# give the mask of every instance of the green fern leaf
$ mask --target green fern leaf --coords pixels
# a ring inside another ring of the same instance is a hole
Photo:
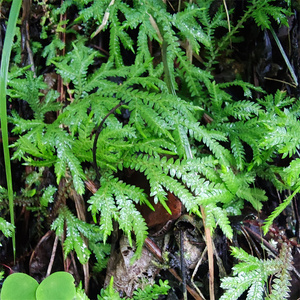
[[[113,227],[112,220],[116,219],[117,213],[117,209],[113,195],[113,191],[108,181],[104,180],[102,176],[101,181],[101,186],[95,194],[90,198],[88,202],[90,205],[88,209],[92,214],[95,223],[97,224],[96,215],[99,211],[101,213],[100,224],[100,228],[102,232],[104,242],[106,242],[107,238],[111,233],[113,231]]]
[[[206,220],[206,224],[209,228],[213,229],[218,225],[219,225],[222,231],[226,236],[228,239],[232,239],[233,235],[233,231],[231,227],[230,222],[227,216],[227,212],[221,208],[212,203],[205,206]]]
[[[75,89],[75,96],[80,98],[85,90],[85,85],[87,81],[87,75],[88,67],[94,62],[94,58],[101,55],[98,52],[90,48],[84,46],[83,41],[79,41],[81,42],[73,43],[73,50],[63,57],[57,58],[55,61],[53,58],[52,63],[57,67],[57,71],[62,77],[66,83],[73,82]]]
[[[100,213],[100,228],[103,235],[104,243],[113,230],[112,221],[114,219],[119,222],[120,229],[122,229],[127,236],[131,243],[131,232],[135,232],[137,248],[135,255],[136,258],[141,254],[144,241],[147,235],[147,227],[143,218],[134,205],[133,202],[140,203],[139,199],[145,203],[149,203],[145,195],[141,189],[130,186],[118,181],[118,179],[111,176],[106,177],[102,176],[101,179],[101,185],[97,192],[92,196],[88,202],[90,205],[89,210],[91,211],[95,221],[97,213]]]
[[[148,300],[157,299],[162,295],[168,295],[168,290],[169,292],[170,287],[167,280],[163,281],[160,278],[159,282],[159,286],[158,284],[151,285],[153,286],[149,285],[142,289],[139,289],[133,293],[133,299],[140,300],[138,299]]]
[[[228,299],[233,300],[238,299],[247,290],[247,295],[246,299],[262,299],[265,294],[265,286],[268,282],[270,276],[275,276],[281,280],[274,280],[274,290],[267,299],[282,299],[276,297],[279,295],[285,299],[286,299],[289,291],[289,283],[290,279],[289,270],[291,270],[291,254],[286,255],[287,252],[286,245],[283,245],[278,258],[271,260],[263,260],[252,256],[241,249],[234,247],[231,248],[233,255],[241,261],[241,262],[233,267],[234,272],[233,273],[234,277],[227,277],[222,279],[221,287],[226,289],[225,293],[221,296],[220,300]],[[280,292],[279,287],[281,285],[283,289]]]
[[[248,188],[244,187],[244,188],[238,190],[236,194],[237,196],[250,202],[255,209],[259,211],[262,207],[262,202],[267,200],[267,198],[265,194],[265,191],[255,188]]]
[[[8,93],[9,96],[13,98],[18,98],[28,102],[34,114],[35,121],[43,120],[46,112],[59,110],[60,104],[55,101],[59,95],[57,91],[51,90],[45,95],[40,90],[47,90],[48,86],[43,80],[42,75],[35,79],[33,72],[27,71],[24,78],[15,78],[10,80],[9,84],[11,88]],[[42,100],[42,95],[44,97]]]
[[[85,175],[80,162],[72,150],[72,146],[73,142],[69,135],[66,134],[61,131],[56,133],[55,142],[55,146],[57,150],[57,156],[58,160],[55,164],[55,171],[57,176],[57,180],[58,184],[62,177],[65,177],[66,170],[67,166],[72,174],[74,186],[76,190],[79,194],[84,194],[85,188],[83,181],[85,179]]]
[[[5,235],[3,236],[10,237],[11,237],[14,231],[14,226],[1,217],[0,218],[0,231]],[[0,242],[0,246],[2,246],[1,244]]]
[[[279,261],[283,263],[280,266],[281,270],[275,275],[276,277],[273,284],[272,285],[272,289],[271,293],[267,299],[269,300],[286,299],[290,299],[290,294],[289,296],[290,291],[289,286],[291,286],[291,275],[290,273],[293,268],[292,265],[293,257],[291,252],[291,248],[284,243],[280,252],[279,257]]]
[[[253,0],[253,6],[259,4],[257,9],[253,10],[252,15],[257,25],[261,27],[262,31],[264,29],[269,29],[271,25],[271,22],[270,17],[272,17],[278,24],[282,23],[283,25],[288,26],[287,17],[285,16],[289,15],[289,11],[283,8],[270,5],[271,0],[267,1],[262,1],[260,4],[258,0]]]
[[[300,159],[298,158],[297,158],[293,160],[287,168],[286,167],[284,171],[285,173],[286,181],[289,186],[293,186],[298,183],[298,179],[300,174]]]
[[[51,224],[52,230],[55,230],[58,236],[62,236],[64,230],[65,224],[67,229],[67,234],[64,242],[65,258],[69,254],[71,250],[75,250],[80,262],[83,264],[87,262],[91,253],[86,244],[81,236],[83,232],[93,232],[93,225],[89,224],[77,219],[66,207],[61,209],[60,210],[59,215],[57,219]],[[99,238],[100,241],[100,235]]]
[[[298,186],[293,193],[282,202],[271,214],[265,221],[265,223],[263,226],[263,230],[265,235],[267,233],[269,228],[272,224],[275,218],[279,216],[286,207],[290,204],[292,200],[295,196],[300,190],[300,185],[298,185]]]

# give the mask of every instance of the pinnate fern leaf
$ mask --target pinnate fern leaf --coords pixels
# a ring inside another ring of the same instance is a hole
[[[64,227],[66,224],[67,231],[66,238],[64,242],[65,257],[71,252],[69,251],[75,250],[76,253],[80,262],[83,264],[87,262],[89,258],[91,253],[83,239],[82,235],[83,236],[91,235],[93,231],[93,225],[84,222],[78,219],[65,207],[60,210],[59,215],[57,219],[52,223],[52,229],[55,230],[57,235],[62,236],[64,232]],[[99,236],[99,240],[101,240],[100,235]]]
[[[290,279],[289,270],[291,270],[292,264],[292,257],[287,245],[283,244],[278,257],[271,260],[270,259],[264,260],[252,256],[241,249],[233,247],[231,248],[233,256],[241,261],[233,267],[233,277],[226,277],[222,279],[221,287],[226,290],[219,300],[231,299],[230,300],[238,299],[247,290],[247,295],[246,299],[262,299],[265,294],[265,287],[268,282],[270,276],[276,274],[277,279],[271,287],[274,288],[268,298],[269,299],[287,299],[289,288],[288,288]],[[283,289],[279,291],[279,286],[283,286]],[[284,298],[277,298],[278,295]]]
[[[263,0],[265,1],[252,0],[253,6],[253,7],[257,6],[257,9],[253,10],[252,15],[253,18],[257,25],[261,27],[261,29],[269,29],[271,25],[271,16],[278,24],[282,23],[283,25],[288,26],[286,19],[286,15],[290,15],[289,14],[288,10],[277,6],[272,6],[271,3],[274,0]]]
[[[11,237],[14,231],[14,226],[1,217],[0,218],[0,231],[5,235],[3,236],[10,237]],[[1,242],[0,245],[1,247]]]
[[[59,57],[54,60],[53,58],[52,63],[57,66],[57,71],[62,77],[66,83],[72,82],[74,84],[75,92],[75,97],[81,97],[83,92],[85,91],[85,85],[87,82],[87,76],[88,68],[93,62],[95,57],[101,55],[96,51],[90,48],[84,46],[83,41],[79,41],[81,42],[73,43],[73,50],[63,57]]]
[[[25,78],[12,78],[8,84],[12,88],[8,90],[8,95],[12,98],[18,98],[28,102],[33,112],[35,121],[43,120],[46,112],[59,110],[60,104],[56,100],[59,95],[57,91],[51,90],[47,92],[48,85],[44,81],[42,76],[35,78],[32,71],[27,71],[25,74]],[[46,94],[42,93],[41,90],[45,91]]]
[[[291,275],[290,273],[293,268],[292,267],[293,255],[292,257],[291,249],[287,244],[283,244],[279,255],[279,259],[282,264],[280,267],[280,271],[274,275],[277,277],[273,280],[272,289],[271,293],[267,299],[270,300],[285,299],[289,299],[289,294],[290,290],[289,288],[291,285]]]
[[[103,235],[104,243],[113,230],[113,219],[118,222],[120,227],[128,237],[131,244],[131,233],[134,232],[136,237],[137,250],[135,255],[138,257],[141,253],[143,244],[147,234],[147,226],[143,218],[134,205],[134,202],[139,203],[140,199],[144,199],[144,203],[148,203],[146,198],[141,189],[127,185],[119,181],[118,179],[111,176],[103,176],[100,181],[101,185],[97,192],[92,196],[88,202],[90,204],[89,209],[91,211],[95,221],[96,221],[96,214],[100,213],[100,229]]]

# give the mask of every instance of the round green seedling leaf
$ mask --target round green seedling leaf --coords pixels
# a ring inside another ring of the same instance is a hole
[[[57,272],[52,274],[41,282],[39,286],[36,291],[36,300],[71,300],[75,297],[76,289],[75,291],[74,279],[72,275],[66,272]]]
[[[38,286],[38,282],[33,278],[26,274],[22,273],[16,273],[9,275],[4,282],[2,287],[1,294],[1,300],[14,300],[18,299],[35,300],[36,298],[36,291]]]

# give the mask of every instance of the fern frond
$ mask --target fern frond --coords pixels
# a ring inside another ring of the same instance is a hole
[[[261,87],[257,87],[250,83],[241,80],[237,80],[237,79],[232,81],[221,83],[218,84],[219,88],[224,89],[225,89],[232,86],[237,86],[242,88],[244,92],[244,96],[251,99],[252,97],[252,91],[255,91],[263,94],[265,92]]]
[[[201,7],[197,8],[188,4],[187,4],[184,10],[178,13],[173,15],[173,24],[178,28],[180,32],[180,36],[182,36],[189,41],[194,51],[198,54],[200,47],[199,42],[207,47],[210,47],[211,43],[211,40],[204,31],[201,26],[197,21],[197,16],[198,12],[206,8]]]
[[[12,132],[16,134],[20,134],[30,130],[42,132],[46,126],[46,124],[41,120],[26,120],[22,118],[14,111],[12,111],[12,118],[9,120],[13,122],[15,126],[12,130]]]
[[[144,288],[143,289],[139,289],[133,293],[133,299],[139,300],[137,299],[150,300],[154,300],[159,298],[159,296],[163,295],[167,295],[170,288],[170,287],[167,280],[163,281],[160,278],[159,282],[159,286],[158,284],[150,285],[148,285]]]
[[[101,24],[106,10],[109,5],[110,1],[108,0],[95,0],[93,1],[89,0],[86,0],[82,1],[72,1],[73,3],[71,4],[76,4],[79,2],[84,2],[80,5],[85,4],[90,4],[81,9],[79,13],[81,19],[82,18],[85,22],[86,23],[91,19],[97,20],[99,24]]]
[[[255,281],[259,275],[257,274],[259,273],[252,271],[254,272],[246,272],[248,273],[242,272],[237,275],[239,276],[231,277],[227,277],[222,279],[221,288],[228,290],[221,296],[220,300],[228,300],[239,299],[239,298],[251,285],[251,284],[255,282],[261,286],[260,282]],[[262,299],[259,297],[260,295],[260,291],[258,297],[255,299]],[[254,296],[256,295],[251,295]]]
[[[124,64],[123,59],[121,54],[120,43],[120,35],[122,31],[120,22],[119,21],[117,16],[116,15],[118,11],[113,5],[114,8],[110,11],[111,16],[110,17],[111,21],[110,28],[109,53],[110,51],[109,61],[114,63],[116,67],[117,68],[122,67]]]
[[[286,132],[285,139],[283,144],[284,145],[279,148],[279,153],[282,153],[284,158],[288,156],[291,157],[296,153],[299,148],[300,139],[298,137],[297,132],[299,132],[300,128],[299,124],[299,120],[288,112],[286,109],[285,112],[287,116],[287,121],[285,125],[286,127]]]
[[[131,99],[128,105],[130,110],[133,115],[133,120],[130,119],[129,124],[132,124],[133,122],[137,122],[137,129],[144,137],[146,132],[142,129],[145,125],[150,126],[153,132],[159,136],[159,137],[164,136],[172,140],[174,140],[170,132],[171,128],[170,124],[169,124],[155,111],[155,107],[154,105],[155,101],[159,101],[158,95],[153,93],[151,94],[143,92],[137,91],[131,90],[133,91],[128,91],[126,97],[130,96]]]
[[[287,17],[289,15],[289,11],[281,7],[276,6],[272,6],[270,3],[274,0],[267,0],[263,1],[253,0],[252,3],[253,7],[258,5],[257,9],[253,10],[252,15],[253,18],[257,25],[261,27],[262,31],[264,29],[269,29],[271,25],[271,21],[270,18],[272,17],[278,24],[282,24],[283,25],[288,26]]]
[[[88,209],[92,214],[95,223],[97,223],[96,216],[99,211],[101,214],[100,222],[100,227],[103,237],[104,242],[106,242],[107,238],[111,233],[113,231],[113,227],[112,220],[117,218],[117,209],[113,195],[113,191],[110,186],[108,181],[104,180],[102,176],[101,181],[101,186],[98,190],[88,201],[90,205]]]
[[[88,202],[90,204],[89,208],[95,220],[96,214],[100,213],[100,227],[103,237],[104,243],[113,230],[112,221],[113,219],[117,221],[120,227],[128,237],[130,244],[131,242],[131,232],[135,233],[137,249],[134,257],[140,256],[143,244],[147,234],[147,227],[143,218],[134,205],[133,202],[140,203],[140,199],[146,203],[149,203],[145,195],[141,189],[134,187],[118,181],[118,179],[111,176],[101,176],[101,185],[97,192],[92,196]]]
[[[142,252],[142,248],[145,240],[147,236],[147,226],[143,218],[134,205],[133,202],[138,203],[149,203],[145,194],[138,188],[134,188],[131,186],[124,183],[120,183],[115,180],[110,182],[116,184],[113,187],[115,191],[116,202],[120,211],[118,218],[120,229],[122,229],[127,236],[130,244],[132,244],[130,231],[134,231],[136,238],[136,244],[137,248],[134,256],[139,257]]]
[[[232,137],[230,135],[231,147],[232,151],[235,159],[236,165],[239,170],[243,171],[245,164],[245,159],[246,153],[242,143],[240,139],[237,137],[236,136]]]
[[[219,159],[221,164],[228,165],[232,160],[232,156],[230,152],[218,142],[221,141],[227,141],[227,139],[223,133],[221,132],[211,130],[209,131],[203,126],[199,125],[201,126],[194,126],[190,129],[190,133],[192,133],[196,140],[201,141],[208,147],[215,156],[218,160]]]
[[[79,98],[82,97],[83,93],[85,90],[85,85],[87,81],[87,76],[88,68],[94,61],[94,57],[100,56],[99,52],[85,46],[84,45],[83,40],[72,44],[74,49],[65,56],[56,59],[51,62],[57,67],[57,71],[62,77],[66,83],[73,82],[75,89],[75,96]]]
[[[46,65],[49,66],[52,62],[52,60],[56,58],[58,49],[59,50],[63,50],[65,48],[65,44],[60,38],[58,34],[54,35],[52,40],[49,45],[45,46],[45,47],[41,55],[42,57],[46,58]]]
[[[190,92],[192,97],[196,97],[195,96],[199,97],[202,95],[201,92],[203,88],[202,87],[202,82],[207,82],[211,77],[210,73],[195,67],[196,66],[192,65],[182,51],[178,51],[177,54],[177,59],[179,63],[179,67],[180,67],[178,71],[180,75],[184,80],[185,81]]]
[[[55,146],[57,150],[57,156],[58,160],[55,164],[55,172],[57,176],[57,183],[59,183],[61,178],[65,177],[66,171],[67,166],[70,171],[72,176],[75,189],[78,193],[82,195],[85,191],[84,181],[85,177],[86,177],[84,173],[80,162],[72,150],[72,146],[73,142],[70,136],[66,134],[61,131],[56,133],[54,137],[55,141]]]
[[[167,175],[162,173],[161,160],[157,158],[140,155],[134,158],[128,157],[123,163],[124,167],[134,169],[141,172],[145,173],[150,184],[150,196],[154,196],[154,202],[156,203],[160,202],[164,206],[169,213],[170,211],[167,205],[166,190],[171,192],[180,199],[181,199],[186,206],[188,210],[191,210],[195,205],[194,199],[192,194],[178,181]]]
[[[265,285],[264,280],[265,282],[265,277],[263,272],[259,272],[253,281],[247,293],[247,300],[250,300],[263,299],[263,298],[265,291]]]
[[[121,159],[125,151],[127,151],[133,147],[132,143],[129,143],[126,139],[130,140],[136,137],[136,133],[134,128],[127,126],[121,127],[121,123],[115,123],[114,126],[111,123],[110,126],[103,129],[100,136],[99,135],[97,150],[97,160],[102,161],[100,160],[105,160],[110,163],[117,163],[119,159]]]
[[[102,271],[105,267],[106,268],[109,258],[111,247],[109,244],[100,243],[96,241],[89,241],[89,248],[94,254],[97,261],[93,269],[94,271],[98,273]]]
[[[177,147],[177,152],[180,158],[186,158],[186,149],[188,149],[190,144],[187,135],[187,129],[182,126],[183,125],[176,124],[174,129],[173,134],[174,140]]]
[[[234,117],[239,120],[247,120],[254,117],[254,116],[258,116],[261,110],[261,106],[259,104],[252,102],[244,100],[245,101],[240,101],[233,103],[227,103],[227,104],[224,109],[226,114],[228,115],[232,115]]]
[[[178,144],[177,147],[172,143],[166,140],[167,139],[157,138],[148,138],[140,141],[138,141],[133,145],[132,150],[135,153],[141,152],[146,153],[152,156],[156,156],[158,154],[173,155],[177,155]]]
[[[52,185],[49,185],[44,191],[40,200],[40,202],[41,206],[46,207],[48,206],[48,204],[53,202],[54,200],[54,193],[56,192],[57,188]]]
[[[271,214],[265,221],[265,225],[264,223],[263,228],[264,234],[266,234],[267,233],[269,228],[272,224],[275,218],[279,216],[286,207],[290,204],[292,200],[300,190],[300,185],[298,185],[298,186],[293,193],[282,202]]]
[[[64,119],[64,125],[68,127],[72,136],[74,137],[76,133],[78,133],[80,126],[82,126],[82,122],[86,122],[87,118],[87,113],[89,108],[91,104],[88,98],[84,97],[85,98],[81,99],[80,104],[77,106],[74,102],[69,105],[64,109],[62,113],[62,117],[60,117]]]
[[[282,248],[279,254],[279,262],[281,262],[280,267],[280,271],[276,273],[275,277],[276,277],[273,281],[271,293],[267,299],[270,300],[285,299],[289,299],[289,294],[290,290],[289,288],[291,285],[291,275],[290,273],[293,268],[292,265],[293,258],[291,248],[286,243],[282,244]]]
[[[97,90],[95,94],[102,95],[111,96],[115,95],[116,91],[117,91],[120,84],[117,80],[112,80],[119,78],[126,78],[130,71],[130,67],[121,67],[117,70],[113,68],[113,62],[109,61],[109,62],[102,64],[100,68],[88,76],[88,79],[85,86],[85,91],[89,92],[96,88]]]
[[[58,218],[53,222],[51,226],[52,230],[55,230],[58,236],[62,236],[66,224],[67,234],[64,242],[65,258],[70,252],[74,249],[80,262],[83,264],[87,262],[91,253],[83,239],[81,235],[85,235],[86,233],[90,234],[93,230],[94,225],[89,224],[82,221],[78,219],[65,207],[60,209]]]
[[[234,277],[227,277],[222,279],[221,287],[226,289],[225,293],[221,296],[220,300],[228,299],[233,300],[237,299],[247,290],[248,290],[246,299],[262,299],[265,294],[265,286],[269,280],[269,276],[273,276],[275,274],[276,278],[273,285],[274,289],[268,297],[267,299],[286,299],[289,291],[290,279],[289,271],[291,270],[291,263],[292,259],[290,251],[288,255],[286,255],[287,251],[287,246],[283,243],[279,257],[271,260],[270,259],[264,260],[254,257],[243,250],[235,247],[231,247],[233,256],[241,261],[233,267],[233,273]],[[279,286],[282,285],[283,290],[279,290]],[[278,294],[281,297],[277,298]]]
[[[212,184],[207,188],[202,190],[200,194],[196,196],[197,203],[200,205],[206,206],[210,203],[226,203],[224,204],[231,202],[234,198],[234,196],[228,191],[224,185],[219,185],[221,184],[216,185]]]
[[[0,218],[0,231],[5,235],[3,236],[10,237],[11,237],[14,231],[14,226],[1,217]],[[0,242],[0,246],[2,246],[1,244]]]
[[[290,187],[291,187],[298,183],[298,179],[300,174],[300,158],[297,158],[293,160],[288,167],[284,169],[284,174],[285,180]]]
[[[240,187],[241,189],[241,180],[238,180],[237,176],[235,176],[235,175],[231,169],[226,169],[224,167],[220,175],[229,191],[230,191],[234,196]]]
[[[218,225],[221,229],[228,239],[232,239],[233,235],[233,231],[228,218],[226,210],[223,209],[217,206],[213,203],[208,203],[210,204],[205,205],[206,220],[206,226],[212,230]]]
[[[60,104],[55,101],[59,95],[57,91],[51,90],[45,95],[40,91],[48,88],[47,84],[43,81],[43,77],[39,76],[38,78],[34,78],[33,72],[27,71],[24,78],[17,78],[11,79],[8,84],[12,87],[8,91],[8,95],[13,98],[18,98],[28,102],[34,114],[34,118],[37,120],[43,120],[46,112],[59,110]],[[44,96],[44,99],[41,97]]]
[[[160,295],[167,295],[168,291],[170,287],[167,280],[163,282],[160,278],[159,282],[159,286],[158,284],[150,285],[145,286],[143,289],[140,288],[133,292],[133,297],[130,299],[137,300],[141,300],[139,299],[147,300],[158,299]],[[120,297],[118,292],[114,290],[113,285],[113,281],[114,279],[112,275],[109,285],[104,289],[101,289],[100,295],[98,297],[99,300],[118,300],[125,299]],[[129,300],[129,298],[125,298],[127,299],[125,300]]]
[[[265,191],[255,188],[244,188],[246,187],[243,188],[238,190],[236,194],[237,196],[250,202],[255,209],[259,211],[262,207],[262,202],[267,200],[267,196],[265,195]]]
[[[39,163],[43,164],[46,166],[51,166],[56,160],[56,159],[52,152],[53,149],[49,148],[51,146],[49,145],[44,145],[41,143],[32,140],[32,135],[36,134],[41,136],[42,138],[42,132],[41,132],[37,130],[41,128],[37,128],[37,129],[32,131],[31,134],[28,134],[20,137],[14,145],[17,149],[13,155],[13,159],[24,159],[26,163],[27,162],[32,162],[32,161],[31,157],[28,157],[27,154],[43,159],[43,161]],[[37,166],[39,162],[37,160],[36,165]],[[43,128],[43,126],[40,127]]]
[[[138,35],[137,48],[137,52],[135,61],[135,65],[140,65],[147,61],[152,61],[153,59],[149,50],[148,41],[148,37],[150,37],[155,34],[155,31],[152,26],[148,26],[146,27],[145,25],[140,28]],[[147,67],[147,71],[148,71],[150,76],[152,77],[154,75],[153,70],[153,64],[149,63]],[[149,28],[151,29],[152,27],[153,31],[152,33],[148,32]],[[145,21],[148,22],[148,21],[149,20]]]

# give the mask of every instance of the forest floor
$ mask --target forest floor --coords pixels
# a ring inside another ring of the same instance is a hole
[[[209,264],[207,259],[203,225],[198,217],[188,214],[178,198],[169,192],[168,201],[173,215],[169,215],[161,205],[155,205],[156,211],[148,210],[146,206],[139,208],[145,218],[149,228],[149,234],[144,247],[142,257],[132,265],[129,260],[135,252],[127,240],[115,227],[114,234],[108,240],[112,245],[112,251],[107,266],[99,275],[89,277],[89,299],[96,299],[102,286],[109,283],[107,278],[114,276],[115,284],[123,295],[131,295],[134,289],[142,287],[146,280],[168,280],[171,287],[168,296],[162,296],[158,299],[172,300],[183,299],[184,290],[187,289],[188,299],[209,299]],[[234,238],[230,242],[218,228],[213,234],[214,254],[214,284],[216,299],[221,296],[220,278],[230,273],[234,260],[230,253],[230,246],[237,246],[260,258],[265,258],[267,248],[274,256],[278,255],[273,243],[286,243],[292,247],[293,265],[290,299],[295,300],[300,298],[300,197],[296,196],[289,207],[277,218],[266,236],[262,234],[262,224],[275,208],[288,196],[288,192],[279,193],[275,188],[262,180],[257,180],[257,186],[266,191],[268,199],[259,212],[248,206],[244,207],[242,215],[230,218],[231,225],[234,230]],[[14,263],[11,240],[1,235],[0,261],[2,269],[6,275],[12,272],[26,272],[39,281],[45,277],[52,254],[56,252],[51,271],[68,270],[74,275],[76,282],[84,281],[82,268],[73,254],[64,259],[62,247],[58,243],[57,250],[53,248],[56,240],[54,232],[49,228],[52,221],[52,211],[43,215],[32,203],[26,204],[26,200],[17,198],[15,208],[16,230],[16,258]],[[289,96],[300,98],[300,88],[289,85],[291,79],[284,60],[270,32],[252,31],[251,24],[243,29],[244,42],[234,45],[235,59],[221,59],[214,73],[216,82],[227,82],[233,80],[238,73],[247,81],[262,88],[269,93],[275,93],[277,89],[285,90]],[[300,68],[300,21],[299,12],[289,18],[290,28],[283,27],[276,32],[286,53],[293,53],[291,63],[299,73]],[[14,192],[19,196],[26,188],[25,175],[34,172],[34,168],[24,166],[18,161],[12,161]],[[150,195],[149,185],[145,177],[140,173],[129,170],[121,175],[125,182],[134,184],[142,188]],[[34,38],[40,34],[41,26],[35,23],[41,16],[42,12],[32,9],[30,15],[23,14],[22,20],[29,23],[29,35]],[[57,197],[65,197],[65,201],[71,203],[77,195],[72,195],[67,180],[62,179],[59,185]],[[48,82],[57,81],[57,75],[52,72],[51,67],[41,64],[45,68],[39,71]],[[42,186],[55,182],[55,176],[52,169],[44,168]],[[17,109],[24,116],[33,114],[23,101],[16,106],[10,103],[9,109]],[[1,146],[0,155],[0,186],[6,186],[2,150]],[[86,181],[86,187],[90,196],[96,188],[93,182]],[[2,38],[5,33],[4,18],[1,22]],[[18,138],[11,133],[9,142],[13,143]],[[8,216],[8,207],[0,212],[2,216]],[[281,165],[290,163],[287,159],[278,161]],[[8,9],[4,6],[1,15],[7,15]],[[166,252],[169,256],[168,266],[164,258]],[[139,283],[135,280],[137,275],[141,277]],[[103,45],[103,50],[108,49],[108,45]],[[235,92],[233,88],[230,92],[234,96]],[[57,117],[52,114],[49,119]],[[196,291],[201,290],[202,296]],[[56,209],[51,205],[51,211]],[[26,34],[26,30],[20,34]],[[184,255],[185,261],[181,260]]]

